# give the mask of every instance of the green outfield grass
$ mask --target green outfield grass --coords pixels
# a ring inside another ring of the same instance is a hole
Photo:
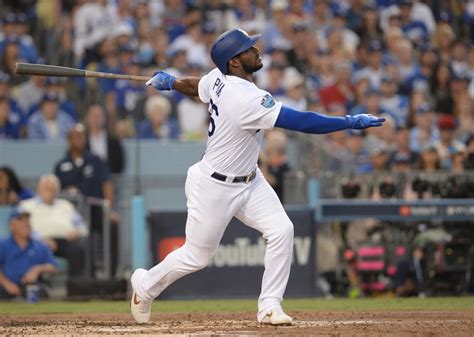
[[[420,299],[416,298],[400,299],[381,298],[377,299],[289,299],[284,301],[284,308],[288,311],[341,311],[396,310],[474,310],[474,297],[445,297],[441,298],[430,298]],[[36,304],[18,303],[0,303],[0,314],[29,314],[52,313],[129,313],[129,304],[125,301],[104,301],[70,302],[44,301]],[[154,302],[153,312],[256,312],[256,300],[191,300],[173,301],[163,300]]]

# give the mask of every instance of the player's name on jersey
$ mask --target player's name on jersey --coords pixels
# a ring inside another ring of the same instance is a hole
[[[209,266],[216,267],[242,267],[263,266],[266,243],[262,238],[259,238],[256,243],[251,243],[250,239],[246,237],[239,237],[234,239],[234,242],[229,244],[221,244],[214,255]],[[292,263],[301,266],[307,265],[310,256],[311,248],[311,239],[308,235],[304,237],[294,237],[294,251]]]

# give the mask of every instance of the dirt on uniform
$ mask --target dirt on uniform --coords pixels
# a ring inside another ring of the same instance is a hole
[[[277,327],[263,326],[256,323],[254,313],[231,313],[153,314],[151,323],[146,325],[136,325],[129,314],[70,314],[8,315],[0,317],[0,335],[149,335],[158,336],[162,335],[187,336],[240,336],[263,335],[312,336],[445,336],[474,336],[474,311],[452,311],[448,312],[438,311],[368,311],[366,312],[328,312],[324,313],[298,312],[289,312],[295,321],[294,325]]]

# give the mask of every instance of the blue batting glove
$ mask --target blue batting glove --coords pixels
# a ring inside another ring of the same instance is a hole
[[[162,71],[159,71],[154,73],[152,78],[146,82],[147,86],[151,85],[152,86],[156,89],[160,91],[167,90],[173,90],[173,84],[176,79],[175,77],[167,73]]]
[[[382,125],[385,120],[385,118],[379,118],[374,116],[370,114],[358,114],[353,116],[347,115],[345,117],[348,123],[348,127],[351,129],[363,129],[371,127],[377,127],[382,126]]]

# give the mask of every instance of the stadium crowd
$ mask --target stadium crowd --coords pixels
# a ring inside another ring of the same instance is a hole
[[[2,70],[0,77],[0,138],[52,141],[65,139],[68,131],[78,120],[91,124],[89,107],[96,104],[103,109],[107,133],[121,139],[136,137],[147,139],[178,139],[184,141],[199,141],[207,137],[208,109],[197,100],[184,97],[177,92],[159,93],[140,82],[102,79],[26,77],[13,74],[15,62],[45,63],[108,72],[150,75],[159,68],[177,76],[200,75],[214,67],[209,55],[209,49],[216,37],[226,29],[239,27],[250,33],[262,33],[258,47],[264,54],[264,68],[256,74],[256,83],[281,101],[298,109],[317,111],[335,115],[366,113],[383,116],[389,120],[383,127],[362,133],[339,132],[323,138],[314,137],[317,151],[322,150],[330,159],[315,167],[333,170],[349,168],[357,174],[385,170],[400,164],[424,170],[437,169],[461,171],[474,165],[474,109],[474,47],[470,42],[474,36],[474,1],[361,0],[293,1],[280,0],[262,1],[240,0],[231,1],[101,0],[59,1],[26,0],[3,2],[0,47]]]

